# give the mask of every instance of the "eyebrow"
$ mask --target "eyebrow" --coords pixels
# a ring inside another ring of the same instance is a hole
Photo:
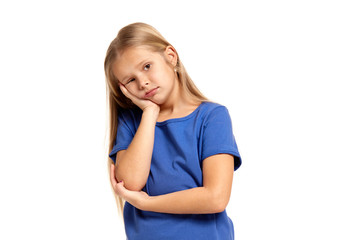
[[[142,65],[146,62],[150,60],[151,59],[147,58],[143,60],[136,65],[136,68]],[[125,81],[125,80],[129,78],[129,76],[124,76],[126,77],[122,78],[121,82],[120,80],[121,83]]]

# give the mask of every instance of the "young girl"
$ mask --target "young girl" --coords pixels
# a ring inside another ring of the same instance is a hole
[[[135,23],[122,28],[109,46],[105,60],[105,68],[110,115],[110,129],[109,166],[111,183],[117,196],[126,201],[123,211],[126,235],[129,240],[146,240],[215,239],[234,239],[234,230],[233,225],[225,210],[230,197],[233,173],[241,164],[241,160],[232,131],[231,120],[225,107],[207,100],[196,87],[185,70],[174,47],[164,39],[156,29],[144,23]]]

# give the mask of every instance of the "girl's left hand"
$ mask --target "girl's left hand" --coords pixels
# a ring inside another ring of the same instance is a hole
[[[125,188],[124,186],[124,182],[122,181],[118,182],[115,177],[115,165],[111,164],[110,174],[110,178],[112,186],[115,192],[115,193],[135,207],[141,210],[145,210],[142,208],[144,208],[146,201],[150,198],[147,193],[146,193],[142,191],[131,191]]]

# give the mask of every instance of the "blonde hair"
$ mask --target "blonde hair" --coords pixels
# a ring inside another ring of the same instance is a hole
[[[108,153],[110,153],[113,148],[117,134],[118,120],[118,113],[122,109],[137,108],[129,99],[124,96],[119,87],[117,79],[113,73],[112,66],[118,55],[122,53],[126,49],[132,47],[143,46],[147,47],[151,50],[162,54],[167,46],[172,46],[156,29],[149,25],[144,23],[134,23],[126,26],[121,29],[114,40],[110,44],[107,51],[104,64],[104,67],[106,79],[106,90],[109,119],[109,146]],[[190,78],[178,56],[175,68],[179,81],[181,87],[187,95],[200,102],[208,100],[198,89]],[[119,212],[119,213],[123,213],[124,201],[114,193]],[[112,159],[108,157],[108,168],[110,172],[110,164],[112,163]]]

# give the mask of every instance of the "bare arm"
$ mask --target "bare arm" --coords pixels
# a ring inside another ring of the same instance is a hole
[[[145,185],[149,174],[153,149],[155,128],[156,122],[159,112],[159,107],[150,101],[137,99],[123,87],[121,89],[125,95],[131,99],[134,103],[143,109],[143,112],[140,124],[134,137],[127,150],[119,151],[116,156],[115,175],[117,180],[126,182],[125,188],[135,191],[140,191]]]
[[[117,193],[134,206],[142,210],[166,213],[183,214],[201,214],[222,212],[226,207],[230,198],[234,167],[234,160],[233,156],[226,154],[219,154],[206,158],[203,162],[203,187],[199,187],[158,196],[153,196],[149,197],[146,193],[142,192],[129,191],[123,187],[123,183],[117,183],[112,180],[113,186]]]
[[[155,127],[157,116],[156,112],[148,111],[143,112],[141,121],[138,129],[132,141],[127,150],[123,150],[118,152],[116,158],[116,166],[115,164],[116,178],[117,180],[126,182],[125,187],[130,190],[140,191],[145,185],[149,174],[152,154],[153,148]]]

